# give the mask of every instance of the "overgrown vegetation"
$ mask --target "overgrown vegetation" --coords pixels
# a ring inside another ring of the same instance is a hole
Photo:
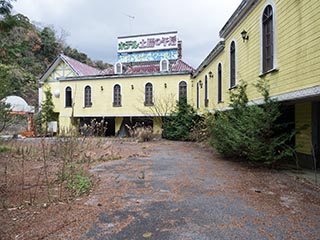
[[[294,157],[296,151],[287,143],[295,136],[295,130],[287,131],[287,123],[280,123],[278,120],[281,115],[279,103],[275,100],[271,99],[269,95],[269,87],[264,81],[259,80],[255,87],[262,95],[264,100],[264,104],[248,106],[248,98],[246,93],[247,85],[244,81],[239,85],[237,89],[232,90],[230,97],[231,101],[230,106],[232,110],[222,112],[218,112],[212,117],[208,118],[209,140],[210,144],[221,153],[226,156],[245,159],[253,163],[262,163],[270,166],[274,166],[283,160]]]
[[[0,133],[6,129],[10,124],[12,120],[12,115],[10,113],[10,104],[6,104],[5,102],[0,101]]]
[[[126,124],[127,125],[125,125],[128,131],[130,137],[134,138],[141,142],[145,142],[150,141],[156,137],[157,137],[156,134],[153,133],[153,128],[150,126],[146,126],[142,124],[135,124],[134,126],[130,126]]]
[[[59,137],[54,140],[40,139],[37,142],[29,141],[22,142],[13,140],[0,142],[0,208],[23,207],[29,205],[46,206],[54,202],[69,202],[75,198],[89,193],[94,186],[94,177],[89,171],[93,164],[100,162],[113,160],[121,158],[119,149],[115,148],[112,144],[101,139],[71,136],[68,133],[68,137],[64,136]]]
[[[165,138],[172,140],[188,140],[190,131],[197,120],[198,118],[195,111],[193,107],[186,102],[188,101],[181,100],[177,102],[175,110],[171,113],[171,115],[166,121],[164,124]]]

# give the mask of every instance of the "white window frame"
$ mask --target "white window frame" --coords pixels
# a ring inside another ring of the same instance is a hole
[[[114,70],[115,74],[122,74],[123,72],[123,67],[121,62],[116,62],[115,67],[114,65]],[[120,71],[119,73],[117,66],[120,65]]]
[[[83,108],[91,108],[93,105],[93,89],[92,85],[88,84],[86,84],[85,86],[84,84],[83,91]],[[91,89],[91,106],[85,106],[85,89],[88,85]]]
[[[64,106],[65,108],[69,108],[72,107],[73,101],[73,88],[71,86],[66,86],[64,89]],[[66,106],[66,89],[69,87],[71,88],[71,106]]]
[[[112,105],[114,108],[114,100],[115,102],[114,97],[114,87],[117,85],[121,86],[120,87],[120,95],[121,99],[120,106],[122,106],[122,84],[118,83],[114,83],[116,84],[113,84],[112,89]]]
[[[229,80],[228,78],[229,85],[229,89],[231,89],[237,87],[238,83],[237,72],[237,61],[238,57],[237,55],[238,53],[237,48],[238,50],[237,41],[234,39],[233,38],[230,42],[228,51],[229,57],[228,56],[229,60]],[[234,42],[235,46],[235,85],[233,86],[231,86],[231,53],[230,51],[232,42]]]
[[[161,59],[160,62],[160,71],[169,71],[169,63],[168,59]],[[163,69],[163,62],[166,62],[166,69]]]
[[[218,104],[223,102],[223,77],[222,78],[223,74],[223,68],[224,70],[223,64],[220,60],[217,65],[216,72],[217,70],[217,76],[216,74],[217,78],[217,102]],[[219,81],[219,65],[221,65],[221,101],[219,101],[218,95],[219,87],[218,89],[219,83],[218,85]]]
[[[277,54],[277,40],[276,35],[277,37],[276,28],[276,9],[275,4],[273,0],[268,0],[263,7],[261,12],[260,15],[260,76],[272,71],[276,70],[278,69]],[[273,11],[273,68],[270,70],[266,72],[263,71],[263,15],[266,8],[266,7],[270,5],[272,7]]]
[[[144,105],[147,106],[153,106],[155,104],[154,101],[154,84],[150,81],[149,81],[145,83],[144,88]],[[150,83],[152,86],[152,103],[150,104],[146,104],[146,85]]]
[[[188,82],[185,80],[180,80],[178,83],[177,94],[178,98],[177,99],[178,102],[180,98],[180,84],[181,82],[185,82],[186,84],[186,91],[187,89],[186,94],[186,98],[188,103]]]

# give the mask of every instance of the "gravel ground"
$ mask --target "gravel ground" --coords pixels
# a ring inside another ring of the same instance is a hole
[[[320,192],[318,187],[278,171],[251,167],[239,161],[224,159],[210,148],[196,143],[161,141],[157,142],[139,143],[118,141],[113,143],[125,159],[106,162],[93,168],[92,173],[96,176],[97,185],[90,195],[68,203],[56,203],[44,208],[34,208],[18,210],[4,210],[0,212],[5,220],[4,226],[11,226],[7,231],[0,226],[0,239],[74,239],[115,240],[158,239],[173,240],[242,239],[320,239]]]
[[[211,150],[198,144],[178,142],[162,142],[158,144],[151,144],[145,150],[150,154],[141,158],[132,157],[125,161],[117,161],[99,166],[92,171],[100,174],[100,187],[95,193],[85,204],[95,206],[100,206],[100,210],[86,233],[81,235],[81,239],[167,239],[195,239],[199,240],[216,239],[320,239],[320,198],[319,189],[313,186],[298,182],[291,177],[278,172],[264,169],[249,168],[243,164],[222,159]]]

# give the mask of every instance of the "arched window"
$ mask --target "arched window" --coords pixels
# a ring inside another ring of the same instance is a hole
[[[153,85],[151,83],[147,83],[145,86],[145,106],[149,106],[153,105]]]
[[[196,106],[198,110],[200,107],[200,84],[201,83],[197,82],[197,87],[196,92],[197,90],[196,101]]]
[[[217,97],[218,95],[218,103],[221,103],[222,101],[222,65],[220,62],[218,65],[218,90]]]
[[[233,40],[230,46],[230,88],[235,87],[236,85],[236,48],[235,43]]]
[[[72,107],[72,91],[71,87],[68,86],[65,90],[65,107]]]
[[[116,107],[121,107],[121,88],[119,84],[117,84],[114,86],[113,93],[113,106]]]
[[[160,71],[168,71],[169,69],[169,61],[166,59],[162,59],[160,62]]]
[[[187,83],[185,81],[181,81],[179,84],[179,101],[186,101],[187,103]]]
[[[122,74],[122,64],[119,62],[118,61],[115,65],[115,74]]]
[[[86,107],[90,107],[92,106],[91,95],[91,88],[90,86],[86,86],[85,88],[84,97],[84,106]]]
[[[263,13],[262,20],[262,67],[263,73],[264,73],[274,68],[274,34],[273,17],[274,19],[273,13],[273,9],[271,5],[268,5],[265,9]]]
[[[205,78],[204,87],[205,87],[204,92],[204,103],[205,107],[208,107],[209,100],[208,97],[208,77],[206,74]]]

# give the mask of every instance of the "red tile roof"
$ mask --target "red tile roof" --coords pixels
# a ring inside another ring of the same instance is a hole
[[[66,62],[75,72],[79,76],[105,75],[114,75],[114,67],[110,67],[104,70],[100,70],[78,61],[65,55],[61,54],[60,56],[62,60]],[[123,66],[123,75],[141,74],[154,73],[160,73],[160,62],[156,61],[151,61],[149,62],[134,63],[130,64],[124,63]],[[169,66],[170,72],[191,72],[195,70],[180,59],[169,62]]]
[[[61,54],[60,57],[75,71],[78,76],[96,75],[99,75],[101,71],[101,70],[98,69],[90,66],[86,64],[80,62],[76,60],[65,55]]]
[[[148,73],[155,73],[160,72],[160,62],[155,62],[149,61],[151,62],[145,62],[133,64],[123,64],[123,75],[139,74]],[[191,72],[195,70],[190,66],[181,60],[176,60],[174,61],[170,61],[170,65],[169,66],[170,72]],[[116,73],[114,73],[114,69],[115,68],[111,67],[100,72],[100,75],[112,75]]]

